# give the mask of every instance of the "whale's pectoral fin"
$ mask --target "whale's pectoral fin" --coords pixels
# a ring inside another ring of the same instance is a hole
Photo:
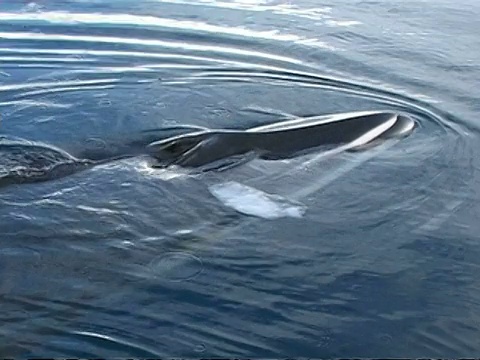
[[[299,202],[274,194],[265,192],[261,190],[233,181],[228,181],[230,182],[215,184],[208,187],[211,194],[226,206],[231,208],[236,211],[243,214],[271,220],[285,217],[302,218],[307,209],[305,205]]]

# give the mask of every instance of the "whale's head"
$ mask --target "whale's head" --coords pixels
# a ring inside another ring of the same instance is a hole
[[[151,143],[147,147],[147,153],[158,161],[154,166],[163,168],[175,165],[187,168],[200,168],[200,170],[220,169],[230,167],[245,161],[245,155],[251,152],[254,157],[255,152],[249,141],[252,135],[242,131],[230,130],[207,130],[186,134],[180,135]]]
[[[155,167],[167,167],[173,165],[177,165],[183,167],[193,168],[200,167],[215,162],[233,154],[228,153],[229,146],[227,145],[229,136],[229,132],[225,131],[211,131],[207,130],[176,136],[151,143],[147,147],[147,153],[158,161]]]

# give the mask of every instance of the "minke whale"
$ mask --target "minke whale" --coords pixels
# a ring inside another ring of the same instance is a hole
[[[173,165],[188,168],[196,168],[202,171],[224,169],[250,160],[255,157],[267,160],[287,159],[323,149],[339,148],[346,151],[361,150],[390,139],[406,136],[414,130],[415,122],[410,117],[392,112],[372,111],[317,116],[284,121],[243,130],[223,129],[209,129],[201,127],[185,125],[142,132],[137,140],[132,138],[120,144],[106,141],[101,149],[78,149],[79,146],[68,145],[66,150],[44,143],[0,136],[0,186],[13,184],[39,182],[60,178],[108,162],[143,155],[150,156],[150,166],[157,168],[165,168]],[[165,138],[166,133],[174,134]]]
[[[186,168],[200,168],[208,166],[208,170],[218,164],[218,169],[225,166],[224,162],[233,159],[233,164],[249,160],[255,157],[266,160],[275,160],[291,158],[307,154],[314,151],[336,147],[341,147],[346,151],[358,151],[376,145],[389,139],[407,136],[412,132],[415,126],[414,120],[407,116],[393,112],[375,111],[336,114],[289,120],[243,130],[231,130],[225,129],[203,130],[176,136],[151,143],[147,147],[147,152],[159,162],[154,167],[168,167],[174,165]],[[226,166],[232,166],[229,162]]]

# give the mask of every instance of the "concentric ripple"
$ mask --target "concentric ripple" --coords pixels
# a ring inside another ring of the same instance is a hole
[[[464,356],[479,350],[477,339],[480,287],[478,283],[478,135],[478,39],[466,24],[475,24],[476,4],[452,7],[444,2],[431,4],[427,14],[414,2],[343,1],[326,6],[309,1],[237,0],[69,1],[7,2],[0,6],[0,139],[20,138],[26,144],[44,143],[66,156],[99,160],[102,154],[126,154],[165,134],[165,129],[247,128],[290,118],[366,110],[393,110],[412,116],[417,126],[409,137],[356,153],[315,154],[284,161],[252,161],[224,172],[197,175],[148,167],[141,151],[124,160],[69,173],[40,184],[23,184],[0,189],[0,305],[0,352],[6,356],[147,357],[183,356],[303,357]],[[271,220],[249,217],[230,208],[212,196],[208,188],[232,181],[300,204],[304,216]],[[10,153],[0,159],[1,177],[19,165]],[[45,171],[45,159],[33,154],[24,157]]]

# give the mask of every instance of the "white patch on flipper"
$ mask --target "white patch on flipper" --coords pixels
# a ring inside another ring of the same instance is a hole
[[[254,188],[232,181],[224,183],[212,185],[208,188],[212,195],[227,206],[241,213],[267,219],[275,219],[283,217],[301,218],[304,214],[307,208],[302,204],[285,198],[278,195],[270,194]]]

